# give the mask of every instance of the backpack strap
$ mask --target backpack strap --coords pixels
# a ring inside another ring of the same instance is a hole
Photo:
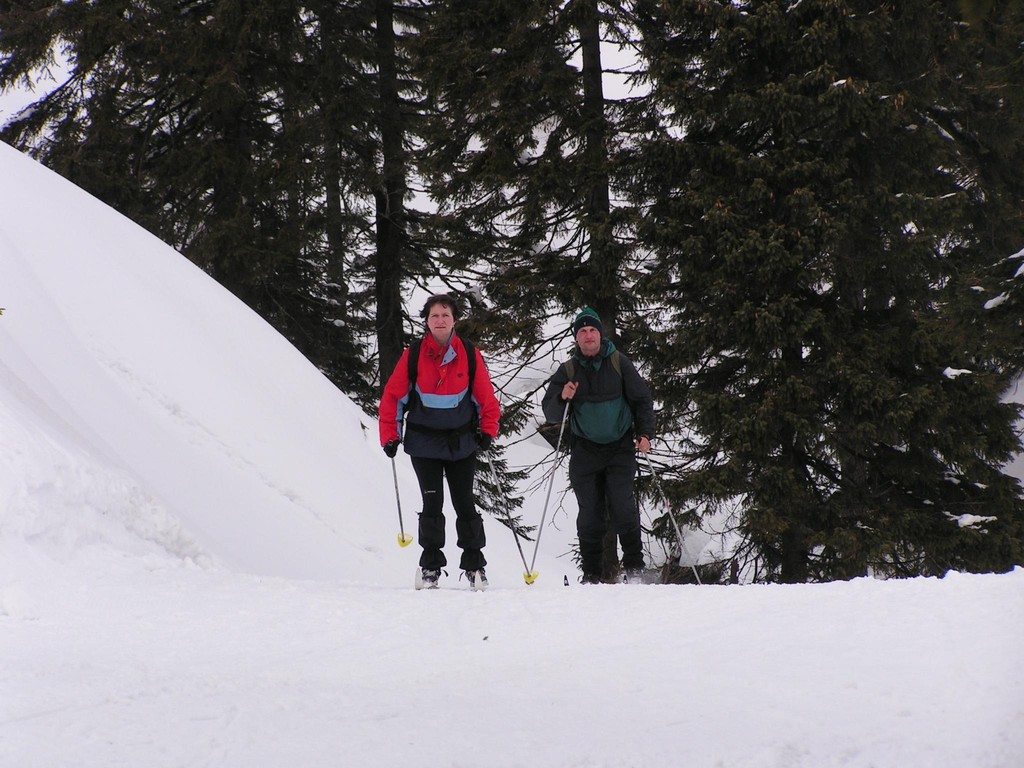
[[[408,360],[408,376],[410,392],[414,391],[418,373],[418,362],[423,338],[419,338],[413,342],[409,349]]]
[[[476,349],[474,345],[466,339],[462,339],[463,344],[468,358],[469,394],[472,395],[473,384],[475,380],[475,376],[477,365],[477,358]]]

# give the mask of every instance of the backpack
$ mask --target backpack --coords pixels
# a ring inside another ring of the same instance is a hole
[[[538,433],[553,449],[559,449],[559,436],[562,431],[562,426],[560,422],[545,422],[536,429]],[[612,367],[621,378],[622,373],[621,371],[620,352],[616,349],[609,357]],[[564,364],[569,382],[573,380],[575,376],[575,370],[574,361],[571,357]],[[571,441],[572,434],[566,435]],[[568,408],[566,412],[566,418],[568,415]],[[563,443],[563,448],[567,446]]]

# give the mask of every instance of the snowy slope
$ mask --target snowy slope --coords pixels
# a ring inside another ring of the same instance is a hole
[[[0,300],[7,310],[0,325],[0,382],[3,386],[4,433],[16,430],[25,437],[4,449],[16,452],[0,468],[0,495],[20,497],[25,507],[79,506],[81,492],[130,498],[128,507],[143,506],[148,520],[131,524],[151,528],[153,542],[174,552],[205,554],[230,567],[255,573],[314,578],[384,578],[410,559],[391,547],[398,526],[391,468],[377,444],[376,426],[277,333],[196,267],[135,225],[5,145],[0,145],[4,181],[0,194],[4,222],[0,231]],[[409,466],[401,463],[403,495],[410,506],[418,494]],[[86,488],[64,482],[61,474],[81,475]],[[42,499],[33,488],[48,487]]]
[[[452,568],[442,590],[427,594],[410,589],[418,548],[399,548],[392,468],[377,446],[375,426],[274,331],[185,259],[103,205],[5,145],[0,146],[0,386],[0,766],[51,768],[202,766],[633,766],[1018,768],[1024,754],[1024,569],[1009,574],[789,587],[561,586],[577,573],[564,554],[572,537],[571,501],[556,509],[565,480],[560,473],[538,562],[539,580],[528,587],[512,536],[488,520],[491,591],[471,594]],[[406,458],[397,461],[406,527],[415,533],[416,485]],[[544,448],[527,440],[512,453],[523,465],[541,459]],[[539,523],[545,488],[528,498],[526,522]]]

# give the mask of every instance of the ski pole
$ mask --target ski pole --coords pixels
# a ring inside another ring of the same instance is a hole
[[[530,574],[530,570],[527,565],[523,549],[518,535],[515,529],[509,504],[507,502],[507,498],[502,493],[502,497],[505,501],[505,511],[509,527],[512,532],[522,561],[524,566],[524,578],[527,584],[532,583],[533,579],[529,578]],[[492,461],[488,461],[497,491],[501,492],[501,484],[495,467]]]
[[[649,453],[643,453],[659,494],[662,498],[664,502],[666,510],[674,527],[680,547],[682,553],[690,554],[686,549],[682,534],[678,522],[661,485],[660,480],[655,472],[650,458]],[[698,585],[702,583],[694,564],[691,561],[691,566]]]
[[[567,405],[560,426],[559,433],[555,448],[555,461],[552,467],[540,525],[538,528],[533,555],[529,569],[525,576],[526,584],[532,584],[539,575],[534,569],[541,537],[544,527],[555,475],[559,464],[558,452],[560,448],[565,427],[571,407],[571,400]]]
[[[393,473],[397,507],[400,526],[400,532],[398,536],[398,542],[401,547],[405,547],[412,543],[413,539],[412,535],[407,535],[404,530],[398,482],[396,465],[394,457],[391,457],[391,461]]]

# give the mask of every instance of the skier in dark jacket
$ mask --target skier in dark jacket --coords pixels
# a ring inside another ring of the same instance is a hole
[[[429,297],[421,313],[427,332],[420,343],[414,387],[410,379],[410,349],[406,349],[386,384],[379,405],[379,436],[384,452],[393,459],[401,442],[410,456],[420,487],[424,507],[419,516],[418,533],[422,551],[416,587],[436,588],[443,567],[447,562],[444,554],[445,530],[443,481],[446,477],[456,515],[457,544],[462,550],[460,565],[475,590],[487,587],[484,556],[485,536],[482,518],[476,509],[473,489],[477,449],[488,449],[499,430],[500,407],[479,349],[471,348],[476,362],[470,363],[467,347],[454,331],[459,309],[453,297],[443,294]]]
[[[571,436],[570,482],[578,502],[577,526],[583,583],[600,583],[606,509],[622,549],[622,564],[628,583],[641,583],[644,564],[639,511],[632,489],[637,468],[636,451],[646,453],[654,436],[653,402],[649,388],[632,363],[604,336],[600,317],[588,307],[577,316],[572,325],[576,346],[571,361],[562,364],[549,381],[542,405],[545,418],[550,422],[561,422],[569,407]]]

